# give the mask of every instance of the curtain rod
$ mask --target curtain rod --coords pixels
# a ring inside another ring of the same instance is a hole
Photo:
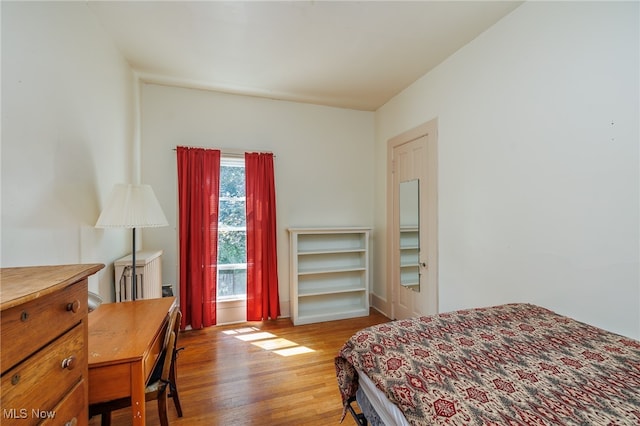
[[[218,150],[221,152],[221,156],[231,157],[244,158],[245,152],[254,153],[268,154],[272,154],[275,159],[276,155],[269,151],[250,151],[232,150],[228,150],[216,148],[194,147],[187,147],[185,148],[207,149]],[[177,148],[172,149],[175,153],[177,150]]]

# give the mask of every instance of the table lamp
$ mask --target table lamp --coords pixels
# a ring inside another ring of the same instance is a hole
[[[136,300],[137,287],[136,278],[136,228],[168,226],[168,222],[150,185],[140,184],[116,184],[113,189],[96,223],[95,228],[132,228],[132,300]]]

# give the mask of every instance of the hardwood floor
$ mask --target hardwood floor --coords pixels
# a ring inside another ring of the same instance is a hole
[[[178,386],[184,416],[178,419],[173,402],[169,401],[169,420],[172,425],[219,425],[223,426],[258,425],[338,425],[342,409],[335,373],[334,358],[345,341],[356,331],[367,326],[390,320],[373,309],[368,317],[320,323],[294,327],[289,319],[280,319],[275,321],[255,322],[213,327],[180,333],[178,346],[185,348],[178,357]],[[113,412],[112,425],[131,425],[130,408]],[[156,402],[148,402],[147,407],[147,425],[159,425]],[[348,426],[356,424],[348,414],[343,424]],[[90,419],[90,426],[100,425],[100,417]]]

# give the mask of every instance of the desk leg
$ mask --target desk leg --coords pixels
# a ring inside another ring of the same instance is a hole
[[[145,426],[146,418],[145,389],[144,366],[142,361],[131,363],[131,406],[134,426]]]

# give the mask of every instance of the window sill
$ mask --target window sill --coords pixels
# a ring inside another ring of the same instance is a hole
[[[218,298],[217,302],[218,306],[223,306],[227,307],[240,306],[240,305],[244,306],[246,303],[246,298],[236,297],[230,297],[226,298]]]

